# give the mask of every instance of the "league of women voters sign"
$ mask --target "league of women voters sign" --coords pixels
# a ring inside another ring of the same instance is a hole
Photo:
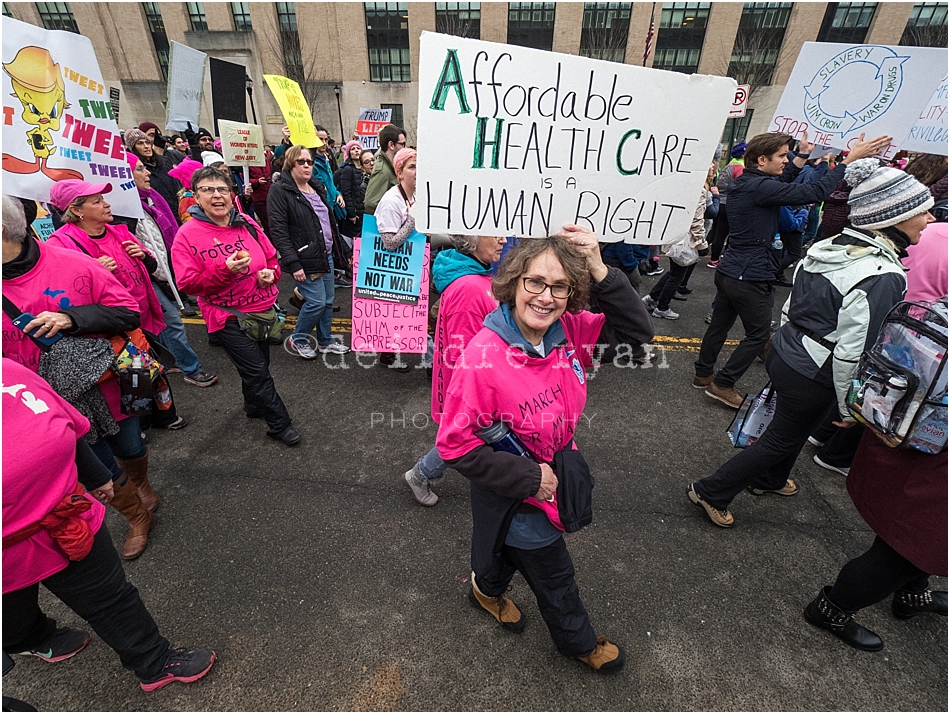
[[[846,149],[863,133],[869,138],[885,135],[894,137],[892,143],[882,154],[883,158],[892,158],[904,145],[904,141],[916,123],[923,107],[928,104],[936,89],[946,76],[948,55],[947,48],[935,48],[808,42],[803,45],[768,130],[800,138],[807,132],[809,141],[839,150]]]
[[[3,102],[3,125],[2,180],[4,193],[44,202],[49,201],[50,188],[57,180],[82,179],[91,183],[109,183],[113,187],[107,199],[116,215],[142,217],[142,207],[125,153],[110,99],[109,88],[104,85],[92,44],[88,38],[67,31],[50,31],[6,17],[3,21],[1,90]]]
[[[412,211],[420,232],[535,237],[556,233],[564,224],[575,223],[593,230],[603,241],[666,245],[686,235],[737,88],[732,78],[670,72],[423,31],[420,46],[417,200]]]

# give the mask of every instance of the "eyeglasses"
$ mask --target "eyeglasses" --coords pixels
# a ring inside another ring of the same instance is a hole
[[[314,161],[310,159],[297,159],[295,162],[296,165],[301,166],[312,166],[314,163]]]
[[[371,165],[375,163],[375,159],[369,159],[361,162],[364,165]]]
[[[539,295],[544,293],[546,289],[550,289],[552,297],[558,299],[565,299],[573,295],[574,289],[572,285],[558,284],[551,285],[537,279],[528,277],[523,277],[523,285],[525,290],[530,293]]]
[[[403,142],[396,142],[396,146],[400,147],[404,147],[403,148],[407,146],[407,142],[405,141],[401,141]]]
[[[196,188],[198,192],[204,195],[212,195],[216,193],[227,196],[230,192],[230,188],[226,186],[200,186]]]

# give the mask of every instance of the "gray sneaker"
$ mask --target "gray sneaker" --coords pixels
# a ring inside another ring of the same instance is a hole
[[[651,315],[656,318],[660,318],[670,320],[675,320],[679,319],[680,315],[669,308],[665,311],[661,311],[657,308],[652,311]]]
[[[652,312],[657,306],[656,301],[648,294],[642,297],[642,301],[647,309],[647,310]]]
[[[415,498],[421,505],[428,506],[434,506],[438,501],[438,495],[432,491],[430,485],[422,476],[416,477],[415,470],[415,466],[404,474],[404,479],[412,491]],[[417,478],[422,481],[418,486],[416,482]]]
[[[351,349],[338,341],[333,341],[327,345],[318,347],[319,352],[324,354],[328,353],[333,354],[347,354]]]

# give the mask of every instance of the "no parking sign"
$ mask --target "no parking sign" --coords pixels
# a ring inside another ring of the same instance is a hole
[[[737,85],[735,94],[729,114],[729,118],[740,118],[745,116],[747,108],[750,91],[750,84]]]

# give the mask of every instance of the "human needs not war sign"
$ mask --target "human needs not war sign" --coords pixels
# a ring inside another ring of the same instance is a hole
[[[558,231],[563,224],[574,223],[590,228],[605,241],[663,245],[686,235],[737,88],[732,78],[676,73],[428,32],[421,33],[417,201],[413,210],[418,229],[423,232],[486,235],[546,236]]]
[[[2,55],[3,134],[2,177],[4,194],[46,202],[53,182],[68,179],[82,179],[91,183],[108,183],[114,186],[107,199],[116,215],[142,217],[142,207],[118,129],[108,88],[104,84],[91,41],[87,37],[64,31],[50,31],[6,17],[3,21]]]

